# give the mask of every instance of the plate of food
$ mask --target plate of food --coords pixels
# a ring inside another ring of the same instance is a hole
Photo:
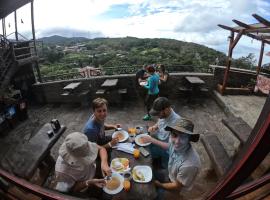
[[[107,193],[108,194],[116,194],[120,192],[123,188],[124,177],[117,173],[112,173],[111,179],[107,181],[106,180],[106,185],[103,187],[103,191]]]
[[[132,175],[133,179],[135,182],[144,183],[150,182],[152,179],[152,170],[149,166],[143,165],[138,165],[134,167],[132,171]]]
[[[130,170],[129,165],[129,160],[126,158],[114,158],[111,162],[110,168],[112,169],[112,172],[120,173],[125,172],[129,170]]]
[[[148,84],[147,81],[141,81],[139,84],[142,86],[144,86]]]
[[[150,144],[151,144],[151,142],[145,143],[142,138],[145,137],[149,137],[149,135],[147,134],[139,134],[141,135],[137,135],[135,138],[135,143],[140,146],[146,146]]]
[[[119,142],[123,142],[128,139],[129,135],[127,131],[123,130],[119,130],[115,131],[112,135],[112,138],[116,138],[116,136],[119,140]]]

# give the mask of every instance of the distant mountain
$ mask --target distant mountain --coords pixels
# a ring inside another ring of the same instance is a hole
[[[73,37],[67,38],[69,37],[63,37],[58,35],[54,35],[52,36],[40,38],[39,37],[38,41],[43,41],[44,44],[52,44],[65,45],[81,42],[85,42],[89,40],[88,38],[80,37]]]

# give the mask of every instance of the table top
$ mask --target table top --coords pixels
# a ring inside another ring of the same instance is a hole
[[[6,164],[9,170],[20,177],[25,178],[29,180],[32,176],[37,168],[39,164],[50,152],[50,150],[67,128],[65,126],[61,126],[61,128],[51,137],[47,136],[47,131],[52,130],[51,123],[46,123],[38,132],[35,136],[30,139],[29,142],[19,145],[14,149],[9,150],[5,156],[3,160]]]
[[[185,78],[189,83],[194,84],[205,84],[205,82],[201,79],[199,77],[195,77],[187,76]]]
[[[117,85],[118,81],[118,79],[106,79],[102,85],[100,86],[103,87],[113,87]]]
[[[127,192],[123,190],[119,193],[113,196],[113,199],[139,199],[141,200],[146,199],[144,200],[152,199],[156,198],[157,194],[153,179],[155,178],[153,177],[151,182],[147,183],[138,183],[131,180],[131,187],[130,191]],[[132,170],[134,166],[141,165],[145,165],[150,166],[151,169],[152,167],[152,159],[151,155],[145,157],[142,155],[137,159],[134,158],[132,154],[130,154],[120,151],[113,149],[111,155],[111,160],[115,158],[127,158],[129,159],[129,163],[131,170]],[[149,146],[143,148],[150,152]],[[134,147],[138,149],[138,146]]]
[[[67,85],[62,89],[66,90],[72,90],[78,87],[81,83],[82,82],[73,82],[75,83],[71,83]]]

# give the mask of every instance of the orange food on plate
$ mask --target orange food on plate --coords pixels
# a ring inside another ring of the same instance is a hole
[[[122,132],[117,132],[115,135],[116,139],[117,137],[119,141],[120,139],[120,141],[124,139],[124,136]]]
[[[112,179],[108,181],[107,182],[105,187],[109,189],[110,190],[114,190],[118,188],[120,184],[120,180],[116,177],[112,177]]]

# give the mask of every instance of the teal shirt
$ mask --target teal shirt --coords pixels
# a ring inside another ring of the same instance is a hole
[[[148,88],[148,94],[151,95],[157,95],[159,92],[159,87],[158,89],[159,81],[159,76],[155,73],[149,77],[148,80],[148,84],[144,86],[147,90]]]

